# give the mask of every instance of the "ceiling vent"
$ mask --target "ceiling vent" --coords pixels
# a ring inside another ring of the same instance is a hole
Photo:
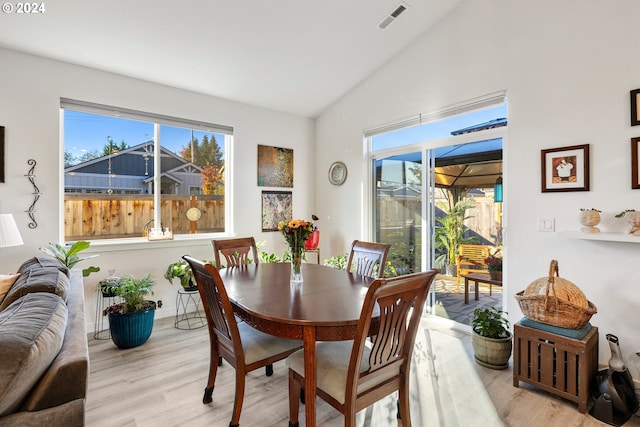
[[[378,28],[385,29],[399,17],[403,13],[408,9],[408,5],[402,2],[388,15],[378,24]]]

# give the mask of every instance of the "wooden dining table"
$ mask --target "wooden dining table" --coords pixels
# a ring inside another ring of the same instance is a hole
[[[268,334],[286,338],[304,340],[305,388],[305,418],[307,427],[316,425],[316,342],[349,340],[354,338],[361,310],[368,287],[374,279],[326,266],[308,263],[302,265],[303,283],[290,283],[290,263],[261,263],[219,270],[236,315],[252,326]],[[371,332],[376,331],[374,325]]]

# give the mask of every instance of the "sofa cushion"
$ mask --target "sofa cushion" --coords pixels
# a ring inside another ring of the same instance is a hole
[[[9,290],[14,283],[20,275],[19,273],[17,274],[10,274],[8,275],[0,274],[0,303],[2,301]]]
[[[0,312],[15,301],[28,293],[37,292],[46,292],[55,294],[61,297],[66,302],[69,293],[70,285],[68,276],[58,269],[54,267],[33,267],[25,270],[17,279],[13,285],[9,290],[0,304]]]
[[[64,301],[57,295],[45,292],[35,292],[21,297],[0,313],[0,345],[3,355],[0,359],[0,416],[15,412],[27,396],[30,390],[49,367],[62,347],[68,316],[67,307]]]
[[[36,256],[25,261],[18,269],[18,273],[23,273],[33,268],[56,268],[62,272],[69,277],[70,272],[69,268],[56,259],[48,257],[38,257]]]

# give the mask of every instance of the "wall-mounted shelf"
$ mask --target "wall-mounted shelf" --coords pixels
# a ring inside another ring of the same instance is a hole
[[[640,236],[626,233],[603,232],[597,233],[587,233],[579,231],[565,231],[560,233],[561,236],[566,238],[587,240],[606,241],[621,242],[640,243]]]

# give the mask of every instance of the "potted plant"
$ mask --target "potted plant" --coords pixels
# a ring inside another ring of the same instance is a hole
[[[435,218],[438,224],[435,230],[435,249],[445,252],[436,259],[436,267],[445,267],[447,275],[456,276],[456,255],[459,250],[460,244],[469,243],[474,243],[478,240],[474,238],[465,237],[465,230],[464,221],[472,217],[466,215],[466,210],[471,207],[471,203],[465,199],[459,201],[451,208],[445,212],[444,216]]]
[[[70,269],[71,269],[79,262],[99,256],[97,255],[93,255],[81,257],[77,254],[89,248],[91,242],[83,241],[79,241],[72,244],[69,243],[64,246],[56,243],[50,243],[48,247],[43,247],[39,249],[46,254],[55,258]],[[91,266],[82,270],[83,277],[88,277],[91,273],[100,271],[100,267]]]
[[[149,273],[140,278],[136,278],[131,275],[125,275],[120,280],[118,286],[114,287],[115,293],[122,301],[105,309],[104,314],[108,316],[112,340],[120,348],[131,348],[139,346],[145,343],[151,335],[156,307],[161,307],[161,302],[145,300],[146,296],[153,293],[152,288],[155,283]]]
[[[512,334],[509,330],[509,320],[504,316],[508,313],[494,307],[482,307],[474,310],[472,321],[472,345],[477,363],[485,367],[493,369],[504,369],[508,367],[508,363],[512,350]]]
[[[600,212],[602,211],[595,208],[591,208],[587,209],[581,207],[579,219],[582,226],[581,230],[582,232],[591,233],[598,233],[600,230],[595,226],[600,223],[601,219]]]
[[[498,256],[500,249],[498,249],[492,253],[486,258],[484,260],[486,264],[491,278],[497,280],[502,280],[502,276],[503,258],[500,256]]]
[[[195,284],[193,280],[193,274],[189,265],[186,261],[182,260],[171,264],[167,268],[163,278],[167,279],[173,285],[173,278],[178,278],[183,288],[187,291],[193,291],[197,290],[197,286]]]
[[[627,222],[630,226],[628,233],[635,235],[640,235],[640,212],[633,209],[627,209],[614,216],[617,218],[622,218],[622,217],[626,218]]]
[[[346,269],[347,258],[347,254],[342,254],[340,255],[339,255],[328,258],[324,261],[324,265],[332,267],[337,269],[344,270]]]
[[[113,275],[114,270],[110,270],[110,274],[107,278],[103,279],[98,282],[98,291],[101,292],[103,297],[108,298],[112,298],[116,296],[115,288],[120,285],[120,278]]]

